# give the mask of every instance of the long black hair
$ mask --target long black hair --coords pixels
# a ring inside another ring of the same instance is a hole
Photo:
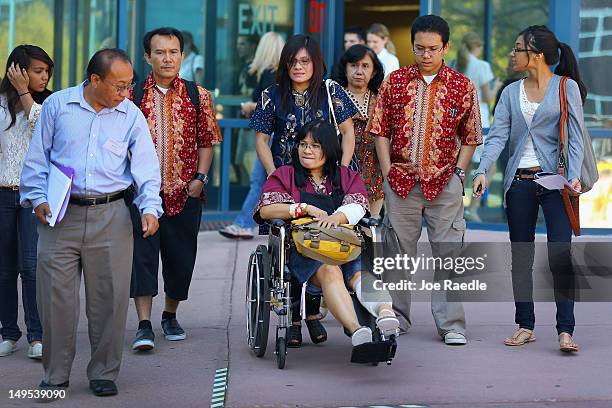
[[[533,25],[518,33],[523,39],[525,48],[530,48],[535,52],[544,54],[545,63],[550,66],[558,64],[554,71],[554,73],[560,76],[567,76],[574,80],[578,85],[583,103],[584,104],[587,94],[587,90],[581,78],[578,68],[578,63],[574,54],[571,48],[568,44],[558,41],[555,35],[547,26],[541,25]]]
[[[328,121],[321,119],[317,119],[308,123],[298,131],[292,151],[292,164],[296,172],[294,172],[296,185],[301,188],[305,187],[307,178],[310,174],[309,170],[304,168],[300,163],[298,149],[299,143],[309,135],[312,137],[313,141],[320,144],[325,162],[323,169],[323,174],[332,180],[334,188],[339,188],[341,184],[340,178],[339,163],[342,155],[338,137],[335,130]]]
[[[37,60],[47,64],[49,72],[48,76],[50,81],[52,76],[54,64],[52,60],[46,52],[40,47],[32,45],[19,45],[11,52],[7,59],[5,73],[4,77],[0,83],[0,94],[4,94],[7,99],[8,110],[12,120],[6,130],[10,128],[15,124],[16,118],[16,106],[19,102],[20,98],[17,91],[8,78],[8,70],[13,64],[17,65],[21,68],[27,70],[31,65],[33,60]],[[36,103],[41,104],[52,92],[47,89],[41,92],[32,92],[31,96]]]
[[[355,44],[348,49],[342,56],[333,73],[332,78],[341,85],[346,88],[348,85],[348,79],[346,75],[346,68],[349,63],[355,63],[363,59],[367,55],[369,55],[373,62],[374,71],[367,88],[375,94],[377,94],[384,78],[384,68],[374,51],[370,48],[362,44]]]
[[[299,34],[291,36],[287,41],[281,53],[278,69],[276,73],[276,80],[278,84],[281,98],[281,106],[285,111],[290,104],[292,85],[292,81],[289,75],[290,67],[297,53],[302,49],[306,50],[312,62],[313,68],[313,74],[310,80],[308,89],[309,97],[308,101],[311,108],[316,113],[321,103],[323,79],[326,73],[326,66],[320,46],[311,36]]]

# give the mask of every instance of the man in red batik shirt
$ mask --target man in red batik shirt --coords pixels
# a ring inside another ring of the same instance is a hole
[[[447,22],[436,15],[420,16],[413,22],[411,35],[416,64],[404,67],[390,74],[382,84],[369,127],[370,132],[376,136],[376,148],[385,181],[383,185],[386,215],[384,222],[397,237],[397,252],[413,257],[417,256],[417,242],[421,234],[422,218],[426,220],[433,256],[452,256],[463,241],[465,226],[463,215],[463,186],[465,173],[476,146],[483,142],[478,97],[475,88],[468,78],[447,67],[443,59],[449,48],[449,28]],[[446,344],[466,345],[464,312],[461,302],[448,302],[445,290],[432,291],[431,306],[438,333]],[[410,291],[392,293],[394,306],[402,317],[402,329],[409,328]],[[453,271],[435,270],[434,280],[439,282],[452,278]],[[409,278],[407,270],[400,278]],[[387,241],[394,234],[387,234]]]
[[[183,34],[175,28],[160,28],[146,33],[144,39],[145,58],[152,68],[151,74],[142,82],[136,84],[131,97],[140,108],[147,120],[157,152],[161,171],[161,192],[164,214],[160,219],[160,228],[158,233],[148,239],[135,238],[131,291],[139,319],[139,327],[132,345],[133,350],[146,351],[154,348],[154,335],[150,321],[153,297],[158,294],[157,279],[160,251],[164,284],[165,302],[161,325],[166,340],[173,341],[186,339],[186,333],[176,319],[176,312],[180,301],[186,301],[196,258],[198,233],[201,219],[203,189],[208,181],[208,173],[212,159],[212,146],[221,140],[210,93],[193,82],[182,80],[178,75],[183,56]],[[134,227],[139,228],[135,213],[132,218]]]

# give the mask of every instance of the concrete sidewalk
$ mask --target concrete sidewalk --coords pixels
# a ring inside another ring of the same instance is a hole
[[[465,305],[468,322],[468,345],[464,347],[448,347],[441,342],[436,334],[428,303],[414,303],[412,316],[414,325],[409,334],[399,338],[397,356],[392,365],[362,366],[350,364],[350,340],[343,334],[340,326],[329,316],[324,322],[329,332],[329,340],[321,345],[312,345],[304,328],[304,346],[300,349],[289,349],[286,369],[277,370],[273,350],[273,325],[267,355],[259,360],[246,347],[244,302],[246,269],[249,253],[256,245],[266,243],[263,238],[237,242],[224,239],[215,232],[202,232],[200,236],[197,266],[188,301],[180,307],[178,317],[188,334],[187,340],[180,342],[165,342],[159,326],[163,297],[155,299],[153,323],[157,337],[155,352],[136,355],[129,346],[137,327],[135,309],[130,305],[123,363],[118,383],[119,396],[100,399],[91,395],[84,370],[89,357],[86,319],[82,310],[77,342],[78,350],[72,373],[68,397],[50,405],[72,407],[210,407],[216,369],[228,368],[228,386],[225,398],[225,407],[327,407],[413,404],[456,407],[515,407],[550,406],[559,408],[585,406],[612,407],[612,356],[607,335],[612,330],[611,303],[581,303],[576,306],[576,339],[582,350],[576,355],[560,355],[554,327],[554,304],[536,304],[538,341],[524,347],[506,348],[501,341],[515,331],[513,303],[469,303]],[[26,358],[26,343],[22,338],[19,350],[11,356],[0,358],[0,407],[33,406],[33,400],[9,399],[9,390],[36,389],[41,377],[41,364]],[[465,236],[468,241],[505,241],[508,233],[471,231]]]

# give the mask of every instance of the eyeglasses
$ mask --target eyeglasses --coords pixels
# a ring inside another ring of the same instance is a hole
[[[312,62],[313,61],[309,58],[302,58],[304,59],[296,60],[298,59],[294,59],[289,63],[287,65],[289,69],[291,69],[295,68],[298,64],[303,68],[305,68],[309,66]]]
[[[119,94],[120,94],[126,91],[131,91],[134,87],[135,84],[123,85],[108,84],[115,88],[116,92]],[[103,80],[102,80],[103,82],[105,81]]]
[[[441,47],[431,48],[417,49],[413,48],[413,51],[415,55],[419,56],[423,56],[426,54],[430,54],[428,55],[433,56],[441,52],[444,48],[443,46]]]
[[[305,149],[310,148],[313,153],[315,153],[320,152],[322,147],[321,146],[320,144],[310,144],[305,142],[301,142],[298,144],[298,148],[302,150],[307,150]]]
[[[520,49],[522,48],[516,48],[516,47],[514,48],[510,51],[514,54],[521,52],[535,52],[535,50],[530,49],[526,48]]]

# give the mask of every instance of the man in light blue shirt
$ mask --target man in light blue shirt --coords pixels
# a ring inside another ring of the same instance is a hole
[[[75,350],[75,342],[79,311],[79,289],[82,269],[84,275],[91,354],[87,373],[93,393],[98,396],[114,395],[118,392],[114,382],[118,375],[121,360],[129,293],[133,251],[133,233],[129,211],[124,199],[125,191],[134,183],[136,187],[135,203],[142,213],[143,237],[152,236],[158,229],[158,219],[162,214],[160,191],[160,169],[148,126],[142,112],[127,99],[133,78],[133,69],[127,53],[118,49],[106,49],[94,54],[87,68],[87,81],[77,86],[57,92],[45,101],[35,130],[22,174],[20,190],[22,206],[34,206],[39,225],[37,280],[37,295],[43,330],[43,358],[44,376],[40,387],[44,389],[67,387]],[[51,164],[72,167],[75,171],[69,205],[63,219],[52,228],[47,221],[51,213],[47,199],[47,179]]]

